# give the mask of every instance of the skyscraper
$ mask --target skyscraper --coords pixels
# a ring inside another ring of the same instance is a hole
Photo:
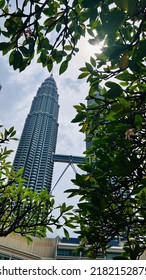
[[[35,96],[29,113],[26,119],[19,144],[14,161],[14,169],[17,170],[22,167],[24,167],[24,172],[23,177],[27,180],[26,187],[29,187],[38,192],[43,188],[47,188],[50,192],[53,170],[53,164],[52,155],[55,151],[57,138],[58,124],[58,114],[59,110],[58,99],[58,93],[56,84],[54,79],[52,75],[44,81],[41,86],[38,90],[36,96]]]

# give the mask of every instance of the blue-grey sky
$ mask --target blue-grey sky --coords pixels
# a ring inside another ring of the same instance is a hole
[[[56,65],[53,70],[53,75],[58,88],[60,109],[59,112],[59,126],[57,142],[56,153],[74,155],[81,155],[85,149],[84,135],[79,130],[79,126],[70,122],[76,116],[76,112],[73,106],[82,102],[84,102],[88,92],[88,86],[85,79],[79,81],[77,78],[80,73],[79,68],[83,66],[85,61],[89,61],[89,58],[92,54],[87,41],[82,41],[80,44],[80,51],[72,60],[67,71],[59,77],[58,70],[58,66]],[[8,57],[0,55],[0,61],[1,69],[0,82],[2,89],[0,92],[0,122],[4,127],[8,129],[12,126],[14,126],[17,132],[16,136],[20,138],[26,117],[29,112],[32,100],[36,94],[38,88],[42,83],[50,74],[49,72],[34,60],[29,67],[22,72],[14,71],[12,67],[9,66]],[[64,190],[72,187],[71,179],[75,176],[71,166],[66,172],[56,187],[53,193],[56,199],[56,203],[61,205],[65,200],[68,205],[76,202],[74,199],[68,200],[66,195],[64,195]],[[54,185],[66,167],[66,164],[55,163],[52,186]],[[13,141],[9,144],[9,148],[14,150],[14,152],[10,159],[13,160],[17,148],[18,142]]]

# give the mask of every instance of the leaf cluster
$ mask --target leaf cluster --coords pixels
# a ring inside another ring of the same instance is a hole
[[[88,107],[83,104],[75,106],[77,114],[72,122],[79,122],[81,132],[85,133],[89,147],[85,152],[85,165],[80,168],[87,174],[79,175],[79,173],[73,181],[78,188],[76,191],[70,189],[70,196],[76,195],[80,195],[81,199],[78,205],[78,221],[81,228],[79,232],[82,243],[81,249],[86,251],[90,257],[96,258],[99,252],[105,252],[112,240],[117,236],[126,241],[124,247],[125,253],[121,257],[133,259],[138,259],[146,248],[145,244],[146,238],[146,230],[145,219],[146,215],[145,200],[146,191],[145,178],[146,178],[145,137],[146,133],[145,128],[146,119],[145,96],[146,91],[145,80],[146,73],[145,66],[145,59],[146,55],[145,50],[145,23],[146,9],[144,1],[123,1],[105,1],[100,6],[100,10],[96,20],[96,29],[90,23],[90,29],[89,33],[92,37],[89,43],[94,44],[98,41],[103,40],[103,45],[102,52],[90,58],[90,63],[85,63],[85,66],[80,69],[81,73],[78,79],[86,78],[90,85],[89,93],[87,97]],[[133,131],[132,135],[127,137],[128,131]],[[101,82],[105,85],[102,88],[99,86]]]
[[[102,54],[97,54],[95,61],[93,57],[90,64],[86,65],[87,73],[83,73],[81,77],[85,76],[89,72],[93,72],[92,66],[96,67],[96,59],[100,67],[109,61],[108,67],[99,75],[99,79],[104,77],[104,71],[106,78],[109,74],[109,70],[114,66],[119,70],[127,68],[131,60],[131,55],[134,51],[134,62],[144,59],[145,53],[145,0],[124,0],[122,3],[118,0],[94,1],[78,0],[70,1],[66,0],[46,1],[35,0],[31,1],[13,1],[9,6],[6,0],[0,0],[0,17],[3,23],[0,30],[1,43],[0,44],[0,49],[4,55],[10,52],[9,59],[9,63],[16,69],[23,71],[31,62],[36,52],[38,56],[38,63],[41,63],[43,67],[47,67],[50,72],[55,62],[60,64],[60,74],[67,70],[68,64],[72,57],[78,51],[77,44],[81,37],[88,33],[90,36],[89,42],[94,45],[101,41],[104,41],[104,46]],[[94,75],[98,77],[99,71],[95,71]]]
[[[57,228],[63,228],[67,237],[69,237],[68,228],[75,228],[74,217],[72,212],[73,206],[68,206],[64,203],[59,206],[55,206],[55,201],[53,196],[44,188],[40,193],[34,191],[30,188],[24,187],[25,180],[23,178],[23,168],[15,172],[12,165],[8,160],[9,155],[14,151],[7,149],[6,143],[12,140],[17,140],[13,137],[16,132],[12,126],[9,130],[4,129],[2,130],[1,126],[0,139],[0,236],[6,236],[12,232],[19,233],[27,237],[28,238],[32,236],[45,237],[47,230],[53,233],[53,225]],[[59,214],[54,213],[57,209]]]
[[[82,241],[86,240],[86,244],[90,245],[89,249],[89,253],[96,252],[96,256],[99,251],[104,249],[104,252],[108,248],[109,244],[116,236],[120,236],[122,240],[128,240],[125,247],[129,258],[134,259],[138,258],[145,249],[146,229],[145,221],[146,215],[146,205],[145,201],[146,191],[146,140],[145,136],[146,134],[145,125],[146,121],[145,100],[145,93],[131,92],[127,92],[126,97],[111,98],[107,97],[109,93],[108,88],[101,97],[92,96],[92,105],[84,106],[83,104],[76,106],[78,113],[73,122],[80,122],[81,130],[86,136],[86,140],[89,144],[89,148],[85,152],[85,165],[80,167],[86,174],[81,175],[77,174],[76,179],[72,181],[78,188],[74,190],[70,190],[70,196],[79,195],[81,199],[78,205],[78,221],[81,227],[79,233]],[[120,86],[113,83],[108,84],[115,94]],[[125,133],[131,128],[133,128],[134,133],[128,140]],[[133,241],[132,246],[130,242],[131,237]],[[84,247],[85,250],[85,244],[83,241]]]
[[[19,71],[23,71],[31,62],[36,53],[38,58],[38,63],[40,63],[50,71],[52,70],[53,64],[54,62],[61,63],[60,70],[60,75],[65,71],[72,56],[78,52],[77,43],[81,36],[85,35],[84,20],[80,20],[80,7],[78,2],[74,0],[71,6],[68,0],[44,1],[36,0],[38,1],[13,1],[11,6],[7,6],[7,1],[1,0],[0,3],[0,10],[1,12],[0,17],[3,21],[3,25],[0,30],[1,41],[0,45],[0,49],[3,55],[10,53],[9,58],[9,63],[13,66],[14,70],[19,69]]]

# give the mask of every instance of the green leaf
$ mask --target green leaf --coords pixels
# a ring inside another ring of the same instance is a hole
[[[53,67],[53,62],[51,58],[47,58],[47,68],[49,72],[51,72]]]
[[[142,116],[140,114],[136,114],[134,118],[135,126],[136,124],[137,129],[141,129],[142,127]]]
[[[94,38],[94,34],[92,30],[88,28],[87,31],[90,36]]]
[[[51,227],[47,226],[47,230],[52,233],[53,233],[53,229]]]
[[[79,105],[74,105],[73,107],[79,112],[83,111],[82,110],[82,107]]]
[[[132,191],[132,195],[136,195],[140,193],[141,191],[142,189],[143,191],[144,186],[142,185],[139,186],[134,189],[134,191]],[[141,183],[142,183],[142,182],[141,181]]]
[[[102,21],[102,28],[105,33],[106,34],[108,35],[110,40],[115,38],[116,34],[116,32],[121,24],[123,23],[125,17],[125,13],[122,11],[116,9],[112,9],[114,10],[109,11],[101,17]]]
[[[15,129],[12,133],[11,131],[10,137],[13,137],[16,133]]]
[[[73,209],[75,207],[72,205],[70,205],[66,207],[66,211],[69,211]]]
[[[11,66],[12,64],[15,71],[16,69],[21,67],[23,62],[23,59],[21,53],[19,51],[13,50],[10,55],[9,58],[9,62]]]
[[[16,174],[17,177],[22,176],[24,169],[25,168],[22,168],[18,170]]]
[[[92,65],[86,62],[85,64],[88,71],[91,73],[93,72],[93,68]]]
[[[66,203],[64,202],[61,206],[61,212],[67,211],[66,210]]]
[[[59,51],[56,49],[55,48],[52,52],[52,56],[54,60],[54,62],[55,60],[57,64],[58,63],[62,62],[64,56],[66,56],[66,52]],[[68,61],[68,59],[65,60]]]
[[[88,123],[85,122],[82,127],[80,131],[84,133],[86,132],[88,127]]]
[[[56,18],[52,18],[54,17],[46,19],[46,21],[44,23],[45,27],[46,25],[47,31],[45,32],[49,33],[53,31],[52,30],[55,28],[56,22]]]
[[[118,67],[121,69],[119,70],[123,70],[127,68],[129,64],[129,56],[127,52],[125,52],[122,57],[121,57],[119,62],[118,63]]]
[[[68,67],[68,62],[66,59],[64,62],[63,61],[60,67],[59,72],[60,75],[65,72]]]
[[[12,48],[13,50],[14,44],[10,43],[7,43],[3,42],[1,43],[0,44],[0,49],[3,53],[3,55],[7,54]]]
[[[59,33],[61,29],[62,25],[61,27],[61,23],[58,23],[56,26],[56,31]]]
[[[35,42],[33,38],[29,37],[27,40],[27,42],[29,46],[29,51],[30,55],[33,55],[34,51],[34,48]]]
[[[129,0],[127,1],[128,3],[128,12],[131,14],[129,15],[133,15],[137,10],[137,1],[133,0]]]
[[[19,49],[23,55],[25,57],[29,57],[30,53],[28,49],[26,47],[22,46],[20,46]]]
[[[92,46],[96,46],[98,43],[97,39],[95,38],[93,39],[89,39],[88,41]]]
[[[129,67],[132,72],[140,74],[141,72],[141,68],[138,60],[137,62],[133,60],[130,60],[129,63]]]
[[[128,12],[130,15],[134,14],[137,10],[137,1],[135,0],[121,0],[123,1],[119,0],[115,0],[115,2],[117,5],[117,6],[123,10],[128,11]]]
[[[134,53],[134,59],[138,62],[142,60],[146,55],[146,39],[142,41],[141,41]]]
[[[88,76],[90,74],[87,72],[85,72],[81,74],[78,76],[78,79],[82,79]]]
[[[0,8],[2,9],[5,5],[5,0],[0,0]]]
[[[88,8],[92,8],[98,5],[100,1],[98,0],[94,0],[90,1],[88,0],[83,0],[82,3],[83,7]]]
[[[40,9],[39,5],[36,4],[35,7],[35,11],[36,13],[40,11]]]
[[[66,238],[69,239],[69,232],[64,228],[63,230]]]
[[[124,106],[129,108],[130,106],[130,101],[129,103],[126,99],[122,98],[118,98],[118,99],[120,103],[120,104],[124,105]]]
[[[124,72],[122,74],[118,74],[115,78],[119,80],[126,81],[132,81],[136,78],[135,77],[132,73],[131,75],[128,71]]]
[[[116,83],[112,82],[106,82],[106,83],[105,85],[109,88],[111,89],[107,91],[104,95],[106,98],[110,98],[113,99],[119,97],[120,97],[120,96],[123,92],[123,90],[121,86]]]
[[[96,67],[96,62],[94,58],[92,57],[90,57],[90,61],[93,66]]]
[[[16,51],[14,50],[13,50],[10,55],[9,57],[9,61],[10,65],[13,65],[15,59],[15,55]]]
[[[128,1],[130,0],[121,0],[123,1],[119,0],[115,0],[115,2],[119,8],[123,9],[124,10],[128,10]]]
[[[83,72],[87,72],[87,68],[85,67],[81,67],[79,70]]]
[[[65,45],[64,48],[65,50],[70,51],[72,50],[72,46],[70,45]]]
[[[44,38],[40,41],[41,49],[44,48],[45,50],[49,50],[51,48],[48,38]]]
[[[47,64],[47,68],[49,72],[51,72],[53,68],[53,62],[52,64],[48,63]]]
[[[14,130],[14,126],[9,129],[9,133],[12,133]]]
[[[47,61],[47,51],[46,50],[42,50],[41,54],[40,55],[40,60],[42,63],[44,67]]]
[[[97,61],[98,59],[101,63],[101,61],[105,62],[108,58],[108,56],[109,55],[105,54],[104,50],[100,55],[100,53],[96,53],[95,56],[97,57]]]
[[[80,122],[84,120],[86,116],[87,115],[83,112],[76,115],[76,116],[72,121],[72,123]]]

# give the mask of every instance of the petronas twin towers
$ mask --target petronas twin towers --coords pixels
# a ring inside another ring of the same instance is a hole
[[[52,155],[55,151],[57,138],[58,126],[58,115],[59,111],[58,98],[58,93],[56,84],[54,79],[52,75],[44,81],[41,86],[38,90],[36,96],[35,96],[29,113],[26,119],[22,134],[16,154],[14,161],[14,169],[17,170],[22,167],[24,167],[24,172],[23,177],[27,180],[26,187],[30,186],[29,187],[39,192],[43,188],[47,188],[50,192],[53,170],[53,164]]]

